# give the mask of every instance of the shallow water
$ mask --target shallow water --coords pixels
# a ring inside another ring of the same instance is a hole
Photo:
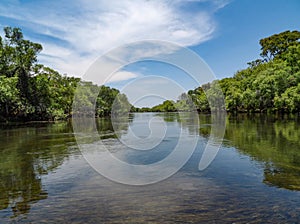
[[[297,223],[300,219],[300,130],[298,129],[300,122],[298,117],[281,117],[257,115],[253,116],[242,115],[236,116],[227,116],[225,134],[222,146],[213,162],[203,171],[198,171],[198,165],[210,133],[212,119],[211,115],[199,115],[200,129],[195,121],[188,115],[180,116],[175,113],[145,113],[131,115],[128,120],[123,120],[115,131],[109,119],[98,119],[96,123],[98,132],[101,137],[96,141],[88,140],[88,144],[96,144],[100,141],[106,145],[115,157],[133,164],[151,164],[168,156],[178,141],[178,135],[183,130],[184,137],[197,134],[198,138],[197,146],[191,158],[176,174],[161,182],[144,186],[131,186],[113,182],[100,175],[89,165],[80,152],[74,136],[71,122],[61,122],[53,124],[32,124],[21,127],[3,127],[0,132],[0,223],[139,223],[143,222],[156,223],[267,223]],[[166,134],[162,142],[152,150],[145,151],[129,149],[121,144],[117,137],[130,141],[129,128],[140,137],[145,138],[151,133],[147,122],[142,122],[158,116],[164,120],[166,127]]]

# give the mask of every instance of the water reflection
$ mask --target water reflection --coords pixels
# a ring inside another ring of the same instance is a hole
[[[197,114],[198,113],[190,112],[179,112],[181,113],[176,112],[174,113],[155,113],[155,116],[162,117],[165,122],[172,123],[176,123],[180,124],[181,128],[187,128],[190,134],[198,134],[199,132],[198,126],[199,124],[199,118]]]
[[[59,222],[97,223],[101,222],[116,223],[126,220],[130,223],[147,221],[160,222],[200,222],[226,219],[227,223],[240,222],[272,222],[280,220],[284,222],[299,220],[300,166],[300,141],[299,118],[256,115],[249,116],[245,115],[229,116],[226,121],[226,130],[222,149],[212,165],[213,169],[200,173],[197,166],[202,150],[210,134],[213,122],[221,117],[202,114],[195,118],[190,113],[158,113],[151,116],[159,116],[171,127],[182,128],[186,134],[200,136],[197,150],[188,163],[177,174],[163,182],[143,188],[127,187],[110,182],[91,170],[82,158],[76,145],[71,124],[67,122],[52,124],[41,124],[0,130],[0,200],[1,222],[14,221],[19,217],[26,216],[25,222],[46,223],[51,219]],[[115,133],[110,119],[98,119],[93,121],[102,140],[112,147],[112,152],[123,160],[138,164],[146,164],[158,161],[169,155],[177,141],[170,128],[168,138],[161,146],[162,151],[135,152],[122,148],[113,148],[117,135],[126,136],[129,126],[134,127],[140,116],[150,116],[150,114],[135,114],[125,119],[116,121],[119,132]],[[139,132],[136,128],[137,134],[146,135],[150,131]],[[275,186],[289,190],[270,188],[269,185]],[[200,129],[196,123],[199,118]],[[68,180],[68,175],[74,176]],[[72,183],[72,187],[66,185]]]
[[[192,145],[193,141],[197,141],[199,133],[198,126],[198,114],[187,112],[185,113],[158,113],[136,114],[133,122],[129,124],[132,133],[124,132],[118,138],[128,147],[116,147],[116,143],[114,144],[114,148],[119,148],[122,150],[114,150],[114,156],[131,164],[138,164],[142,165],[151,164],[161,161],[172,153],[178,146],[177,150],[188,155],[188,144]],[[179,142],[180,138],[188,143],[180,147]],[[161,118],[165,123],[164,127],[159,120],[155,120],[155,118]],[[181,155],[181,158],[177,158],[176,163],[179,163],[180,159],[187,155]],[[112,142],[109,142],[110,146],[107,147],[111,149]],[[138,139],[133,138],[132,135],[135,135]],[[143,148],[138,146],[143,146]]]
[[[264,167],[264,178],[263,182],[269,185],[273,185],[282,188],[293,190],[300,190],[300,132],[299,128],[300,122],[298,117],[283,117],[272,115],[253,115],[239,114],[228,118],[226,124],[226,130],[223,144],[226,146],[234,146],[240,153],[248,155],[255,160],[261,162]],[[200,135],[207,136],[210,132],[210,125],[200,127]],[[200,115],[200,121],[209,123],[211,118],[208,116]]]
[[[38,124],[27,127],[19,128],[5,128],[0,131],[0,210],[5,209],[10,207],[13,215],[16,216],[28,213],[31,207],[31,204],[39,200],[47,198],[47,192],[42,185],[41,176],[47,174],[55,169],[62,164],[64,160],[69,154],[67,145],[74,142],[74,138],[72,134],[72,129],[69,123],[61,123],[53,125]]]
[[[67,160],[70,155],[81,154],[77,148],[72,126],[70,122],[59,122],[54,124],[40,123],[33,123],[16,127],[8,126],[3,126],[0,130],[0,210],[11,208],[12,218],[29,212],[32,204],[40,200],[48,198],[48,194],[42,182],[43,176],[47,175],[62,165]],[[96,119],[97,134],[98,138],[116,138],[110,119],[104,118]],[[128,126],[128,122],[121,122],[119,130],[127,130]],[[96,120],[89,119],[94,122]]]

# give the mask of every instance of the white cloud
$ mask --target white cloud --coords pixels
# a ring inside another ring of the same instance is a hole
[[[139,74],[127,71],[119,71],[115,73],[114,73],[107,82],[108,83],[117,82],[131,79],[139,77]]]
[[[173,42],[185,46],[190,46],[201,43],[211,38],[216,26],[213,20],[213,12],[206,11],[201,9],[190,11],[184,9],[183,4],[188,4],[182,0],[173,1],[163,0],[159,1],[135,0],[110,1],[98,0],[90,1],[78,0],[74,0],[71,5],[69,1],[34,1],[26,3],[17,1],[13,1],[0,3],[0,15],[9,18],[19,21],[23,27],[32,32],[28,32],[29,38],[41,43],[44,47],[42,54],[39,58],[41,62],[53,67],[63,73],[67,73],[71,75],[82,76],[92,62],[98,57],[109,50],[123,44],[146,39],[153,39]],[[222,0],[215,0],[213,3],[216,9],[224,6],[226,1]],[[48,38],[42,38],[34,37],[33,33],[48,36]],[[132,74],[123,72],[124,78],[133,78]],[[153,54],[150,48],[148,54]]]

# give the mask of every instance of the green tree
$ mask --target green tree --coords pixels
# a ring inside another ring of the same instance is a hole
[[[212,111],[220,111],[225,110],[225,105],[223,92],[218,82],[219,81],[213,81],[210,86],[210,87],[206,92],[207,97],[210,107]]]
[[[77,78],[65,76],[50,68],[37,63],[37,55],[42,49],[41,45],[24,39],[21,30],[18,28],[4,27],[4,37],[0,37],[0,117],[4,120],[51,120],[62,119],[72,116],[73,99],[77,89],[77,93],[74,106],[78,109],[75,113],[90,114],[94,114],[95,109],[95,116],[103,116],[110,115],[114,100],[116,99],[125,103],[131,107],[125,95],[121,94],[118,98],[119,90],[104,86],[100,87],[90,82],[85,82]]]
[[[275,34],[269,37],[268,37],[261,39],[259,43],[260,43],[262,52],[261,51],[261,56],[268,60],[268,61],[273,59],[274,57],[279,56],[284,52],[287,51],[288,47],[295,44],[299,44],[300,34],[300,32],[295,30],[296,31],[286,31],[279,34]]]
[[[17,88],[17,82],[18,78],[16,77],[8,78],[4,76],[0,76],[0,106],[2,119],[6,118],[11,114],[16,114],[19,108],[20,104],[19,91]]]
[[[287,112],[299,112],[300,110],[300,83],[296,86],[294,86],[287,89],[286,90],[284,93],[279,96],[276,96],[274,100],[275,107],[277,110],[281,110]]]
[[[196,108],[197,111],[205,112],[210,111],[210,109],[208,101],[205,93],[202,87],[199,87],[194,90],[192,90],[188,91],[188,94]]]
[[[153,107],[152,110],[152,111],[159,112],[173,112],[177,111],[177,108],[175,106],[175,102],[170,100],[167,100],[163,102],[163,103]]]
[[[98,92],[98,95],[96,105],[96,109],[97,115],[102,116],[106,116],[110,115],[114,101],[118,95],[119,93],[120,92],[116,89],[105,86],[101,86]]]
[[[40,44],[31,42],[31,41],[23,39],[23,34],[19,28],[4,27],[5,39],[5,45],[4,50],[9,52],[5,54],[11,54],[10,59],[11,57],[9,69],[7,75],[9,77],[14,76],[18,76],[19,80],[18,81],[18,86],[20,90],[21,97],[28,99],[30,98],[30,93],[29,78],[31,75],[32,68],[34,64],[37,60],[37,54],[42,50],[42,46]]]
[[[111,112],[112,116],[117,117],[125,116],[129,113],[132,106],[129,102],[126,95],[124,94],[119,93],[114,100],[112,107],[112,111]]]

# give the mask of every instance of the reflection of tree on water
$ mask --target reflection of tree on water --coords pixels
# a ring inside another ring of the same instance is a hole
[[[195,112],[171,112],[167,113],[163,112],[164,113],[155,113],[155,117],[156,116],[162,117],[165,122],[178,122],[181,126],[183,128],[187,128],[190,134],[198,134],[198,128],[199,121],[198,114]]]
[[[47,193],[45,189],[43,189],[41,177],[56,168],[63,163],[64,159],[70,154],[67,144],[74,142],[74,138],[71,132],[71,126],[65,122],[52,125],[43,125],[37,128],[33,127],[10,129],[1,130],[0,135],[1,140],[0,151],[0,210],[10,208],[14,216],[28,213],[31,207],[31,204],[47,197]]]
[[[113,138],[117,138],[118,134],[118,132],[123,131],[127,131],[129,125],[132,121],[134,116],[134,114],[126,114],[126,116],[114,117],[112,120],[111,117],[103,117],[97,118],[81,117],[73,118],[73,124],[74,130],[77,130],[79,139],[80,143],[91,143],[97,141],[100,139]]]
[[[122,132],[127,132],[130,124],[131,124],[134,119],[135,115],[133,114],[127,114],[129,115],[123,116],[114,117],[110,120],[109,121],[112,127],[112,128],[116,135],[120,137]]]
[[[28,162],[17,164],[8,164],[11,166],[15,166],[10,168],[10,173],[3,173],[8,171],[2,167],[0,173],[1,178],[0,182],[1,182],[0,190],[1,194],[0,201],[0,209],[6,209],[10,206],[15,216],[27,213],[30,209],[30,203],[46,198],[47,198],[47,192],[43,191],[41,181],[39,175],[34,169],[33,164],[29,164]],[[31,158],[28,158],[24,160],[31,160]]]
[[[264,183],[271,185],[277,186],[281,188],[284,188],[292,190],[300,190],[300,168],[298,167],[290,167],[287,169],[283,169],[279,167],[277,167],[271,164],[266,163],[266,167],[264,171]]]
[[[299,121],[295,118],[282,118],[269,115],[256,115],[248,116],[244,114],[240,114],[232,118],[227,119],[226,130],[224,139],[229,141],[224,141],[224,145],[234,146],[241,152],[250,156],[256,160],[263,162],[265,166],[264,171],[264,183],[275,186],[292,190],[300,190],[300,138]],[[209,131],[209,127],[205,129],[200,129],[200,134],[206,136]]]

